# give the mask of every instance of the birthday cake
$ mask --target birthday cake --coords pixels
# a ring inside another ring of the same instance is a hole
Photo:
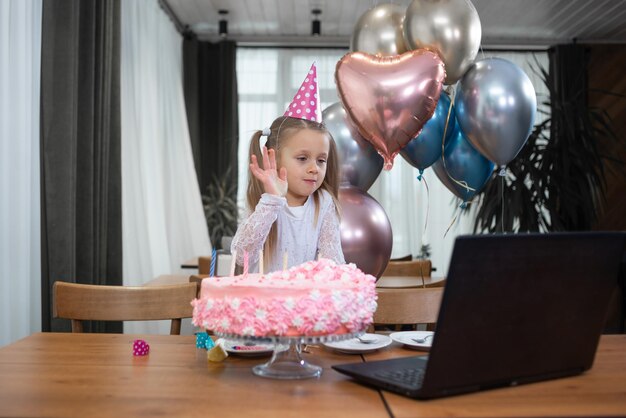
[[[213,277],[202,280],[200,297],[193,301],[193,323],[197,326],[216,332],[246,336],[314,336],[344,334],[363,331],[372,321],[376,305],[375,277],[362,272],[353,264],[339,265],[330,260],[322,259],[301,264],[285,271],[279,271],[268,274],[248,274],[230,277]]]

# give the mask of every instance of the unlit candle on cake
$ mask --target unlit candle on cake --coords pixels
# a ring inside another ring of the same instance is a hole
[[[237,256],[237,252],[238,251],[234,250],[232,256],[231,264],[230,268],[230,272],[229,276],[234,276],[235,269]]]
[[[249,266],[249,258],[248,251],[244,251],[243,264],[243,274],[246,275],[248,274]]]
[[[260,274],[264,274],[264,253],[263,249],[261,249],[259,255],[259,272]]]
[[[214,277],[215,273],[216,255],[216,248],[214,247],[213,246],[211,259],[210,266],[210,277]]]

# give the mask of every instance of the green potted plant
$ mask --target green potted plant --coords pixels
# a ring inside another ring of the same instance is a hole
[[[425,244],[421,245],[420,250],[416,257],[418,259],[424,260],[429,258],[431,254],[431,249],[430,244]]]
[[[538,111],[549,114],[549,118],[535,126],[525,146],[514,160],[507,165],[507,176],[502,180],[495,171],[485,188],[478,202],[479,207],[474,225],[474,231],[499,232],[536,232],[582,230],[590,230],[604,202],[605,177],[606,168],[623,167],[618,161],[603,153],[598,144],[601,139],[621,141],[614,132],[610,119],[604,110],[587,106],[587,87],[585,82],[581,82],[577,90],[567,89],[558,77],[552,76],[544,69],[540,69],[543,80],[549,91],[549,97]]]
[[[238,212],[238,208],[236,200],[236,185],[231,181],[230,168],[221,176],[213,176],[202,197],[205,216],[210,237],[213,246],[217,249],[221,249],[221,240],[223,236],[233,236],[237,228]]]

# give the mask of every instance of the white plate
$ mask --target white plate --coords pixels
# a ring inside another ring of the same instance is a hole
[[[435,334],[431,331],[405,331],[403,332],[396,332],[389,335],[392,340],[405,345],[410,348],[425,351],[429,351]],[[413,338],[422,339],[428,336],[432,337],[427,338],[425,342],[419,343],[413,340]]]
[[[323,343],[324,346],[328,347],[340,352],[354,354],[370,352],[388,346],[393,341],[388,336],[377,334],[365,334],[361,337],[368,339],[374,339],[375,341],[371,343],[362,343],[356,338],[340,341]]]
[[[253,357],[259,356],[272,355],[274,350],[274,344],[265,344],[257,343],[250,345],[240,341],[225,340],[224,344],[224,348],[229,354],[233,354],[241,356],[249,356]],[[279,350],[281,347],[279,345]]]

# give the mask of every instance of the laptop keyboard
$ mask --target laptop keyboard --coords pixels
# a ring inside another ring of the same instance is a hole
[[[425,369],[421,368],[408,368],[410,369],[405,369],[382,371],[377,372],[374,374],[378,377],[380,377],[392,382],[402,384],[406,386],[416,387],[417,388],[421,387],[424,376]]]

